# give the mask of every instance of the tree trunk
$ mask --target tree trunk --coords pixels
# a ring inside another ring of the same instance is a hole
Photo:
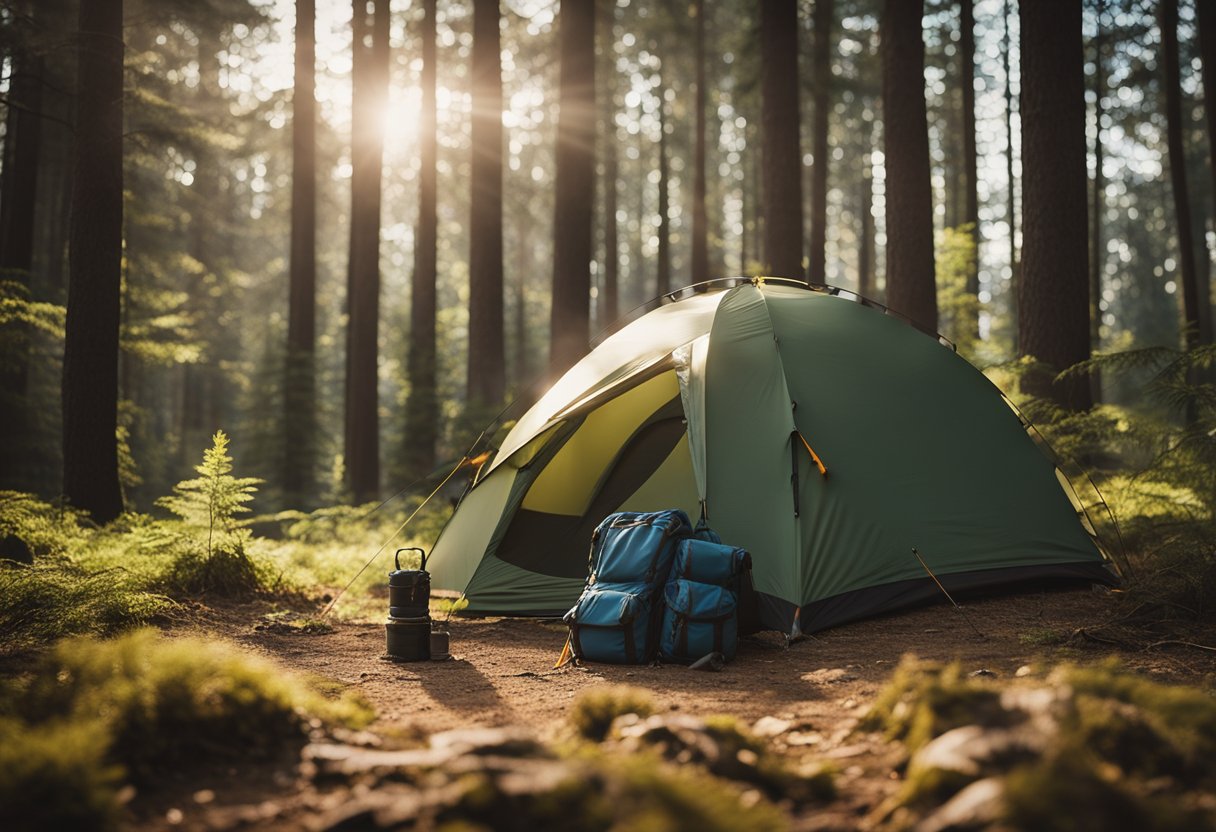
[[[881,36],[885,166],[886,174],[886,304],[929,331],[935,330],[937,323],[933,237],[933,211],[924,81],[924,48],[922,36],[922,3],[908,0],[886,0],[881,26]]]
[[[296,0],[295,59],[292,125],[293,158],[292,165],[289,301],[285,387],[283,490],[289,507],[310,507],[315,484],[316,436],[315,363],[316,253],[316,110],[315,87],[315,0]]]
[[[26,44],[15,44],[10,55],[11,79],[9,88],[4,146],[4,166],[0,184],[0,270],[4,271],[3,279],[17,281],[28,287],[32,261],[42,116],[43,58]]]
[[[1216,201],[1216,0],[1196,0],[1202,68],[1203,96],[1210,152],[1209,167],[1212,178],[1212,196]],[[1200,322],[1205,321],[1209,339],[1214,336],[1210,285],[1204,287],[1201,280],[1200,303]],[[1205,276],[1207,270],[1200,270],[1200,275]]]
[[[1018,315],[1020,352],[1045,366],[1022,377],[1023,390],[1074,410],[1088,409],[1092,403],[1088,379],[1078,376],[1054,383],[1055,374],[1089,357],[1089,309],[1087,275],[1087,177],[1081,0],[1020,0],[1022,80],[1023,226],[1025,234]]]
[[[560,54],[560,82],[555,167],[554,268],[552,284],[550,370],[553,375],[560,374],[585,354],[589,341],[590,263],[592,256],[595,109],[594,92],[594,37],[595,23],[594,0],[560,0],[559,22]]]
[[[967,278],[966,291],[977,298],[975,310],[979,309],[979,250],[981,239],[979,221],[978,196],[978,159],[976,139],[975,87],[974,82],[975,75],[974,0],[961,0],[960,26],[961,30],[961,78],[963,127],[962,131],[963,157],[965,187],[963,224],[971,227],[969,233],[975,252]],[[965,324],[973,338],[979,339],[979,326],[978,315],[971,315]]]
[[[1018,316],[1020,273],[1016,235],[1017,219],[1016,195],[1014,173],[1013,124],[1013,109],[1014,101],[1011,76],[1011,53],[1012,47],[1010,23],[1012,17],[1011,0],[1005,0],[1003,11],[1004,24],[1002,54],[1004,77],[1004,122],[1006,142],[1007,209],[1010,280],[1009,295],[1011,299],[1009,306],[1010,323],[1012,335],[1012,348],[1015,354],[1019,353]]]
[[[812,144],[813,165],[811,173],[810,242],[808,277],[812,283],[826,283],[826,253],[827,199],[829,164],[828,133],[831,102],[831,35],[834,24],[834,0],[815,0],[813,15],[813,44],[812,67],[813,101]]]
[[[876,284],[874,272],[875,254],[874,248],[875,244],[872,212],[873,200],[873,185],[872,170],[868,162],[864,165],[860,181],[859,208],[860,222],[858,256],[858,291],[861,296],[876,299]],[[871,136],[872,132],[867,130],[866,135]]]
[[[10,79],[4,143],[3,173],[0,177],[0,280],[16,282],[30,290],[33,260],[36,205],[40,161],[44,74],[43,58],[27,45],[32,33],[15,33],[18,40],[25,34],[24,42],[13,43],[10,50]],[[31,330],[20,323],[10,325],[22,332],[21,340],[0,370],[0,436],[4,437],[0,454],[0,486],[33,491],[36,485],[29,478],[34,465],[30,455],[28,386]],[[24,16],[29,10],[20,4],[12,13]]]
[[[356,503],[372,500],[379,494],[378,387],[377,358],[380,279],[379,268],[379,245],[383,138],[379,117],[387,100],[390,20],[388,0],[354,0],[353,30],[356,42],[352,72],[352,196],[350,249],[348,266],[349,310],[348,321],[346,467],[348,487]],[[368,5],[375,5],[368,20]],[[370,36],[370,47],[364,40]]]
[[[666,88],[660,83],[658,94],[659,99],[658,112],[659,127],[658,164],[659,175],[658,190],[658,228],[656,296],[664,295],[671,290],[671,274],[669,200],[670,177],[667,144],[667,123],[666,119],[667,105],[665,96]]]
[[[1178,21],[1178,0],[1161,0],[1159,8],[1163,52],[1164,84],[1166,96],[1167,140],[1169,166],[1173,193],[1178,250],[1178,259],[1182,290],[1185,344],[1188,350],[1202,344],[1211,343],[1211,333],[1204,331],[1200,314],[1200,300],[1186,169],[1186,158],[1183,137],[1179,49],[1177,33]]]
[[[1092,226],[1089,283],[1090,350],[1098,350],[1101,346],[1101,317],[1102,277],[1105,260],[1105,242],[1103,236],[1103,227],[1105,178],[1103,173],[1104,153],[1102,118],[1104,113],[1103,101],[1106,94],[1103,17],[1105,10],[1105,0],[1098,0],[1096,11],[1096,32],[1094,38],[1095,72],[1095,130],[1094,147],[1095,171],[1092,189]],[[1095,402],[1101,401],[1101,378],[1099,370],[1095,368],[1090,374],[1091,396]]]
[[[123,501],[118,475],[116,430],[121,281],[123,197],[122,144],[123,122],[123,0],[92,0],[80,3],[78,36],[77,133],[89,140],[75,142],[70,238],[69,290],[63,372],[63,492],[68,501],[102,524],[122,513]]]
[[[763,155],[764,178],[763,191],[766,272],[771,275],[798,278],[802,276],[803,237],[802,166],[799,129],[798,48],[798,20],[796,0],[763,0],[760,11]]]
[[[471,181],[472,185],[469,268],[470,272],[468,402],[475,411],[484,407],[496,411],[505,394],[505,352],[504,329],[502,197],[502,97],[501,56],[498,0],[474,0],[472,67]]]
[[[437,272],[437,113],[436,0],[424,0],[424,15],[421,34],[422,63],[421,78],[421,110],[418,128],[420,165],[419,182],[419,215],[415,241],[410,313],[410,327],[407,366],[410,387],[406,405],[406,426],[403,449],[405,472],[410,476],[421,476],[434,467],[439,415],[438,407],[436,358]]]
[[[612,325],[620,316],[619,259],[619,231],[617,217],[619,167],[615,116],[617,111],[617,73],[615,67],[615,2],[602,2],[601,7],[604,18],[601,51],[604,68],[604,106],[603,110],[604,130],[604,173],[603,177],[604,197],[604,276],[602,292],[598,299],[598,326],[602,328]]]
[[[700,283],[709,280],[708,243],[708,224],[706,202],[706,106],[707,92],[706,85],[705,22],[706,9],[704,0],[693,0],[692,9],[695,19],[695,53],[696,69],[695,122],[692,224],[691,283]]]
[[[748,213],[751,208],[751,202],[748,198],[748,189],[751,183],[746,164],[741,164],[739,169],[741,176],[739,183],[740,215],[739,258],[739,266],[738,275],[744,275],[747,271],[749,249],[748,251],[748,238],[749,230]]]
[[[605,225],[604,240],[605,258],[604,284],[599,309],[599,322],[602,328],[609,326],[620,317],[620,299],[619,274],[620,270],[619,245],[619,230],[617,217],[619,166],[614,134],[610,136],[605,148],[605,162],[604,177],[605,199],[604,203]]]

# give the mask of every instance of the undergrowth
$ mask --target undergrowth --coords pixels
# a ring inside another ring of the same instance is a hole
[[[631,713],[643,718],[655,712],[656,704],[652,696],[646,691],[635,687],[619,685],[607,685],[592,688],[580,694],[569,709],[568,717],[576,732],[583,738],[598,742],[606,738],[614,720],[618,717]]]
[[[303,743],[310,718],[356,727],[366,724],[371,716],[366,706],[353,699],[328,700],[309,685],[274,665],[251,657],[230,646],[194,639],[168,639],[146,629],[107,642],[83,637],[62,642],[36,664],[30,677],[0,693],[0,727],[6,739],[0,746],[0,828],[111,829],[118,818],[117,790],[123,782],[144,785],[166,769],[181,770],[212,763],[278,755]]]
[[[184,481],[157,505],[171,516],[128,513],[100,529],[82,514],[19,492],[0,492],[0,539],[18,539],[33,556],[32,565],[0,560],[0,653],[27,650],[73,634],[106,635],[185,613],[179,602],[278,597],[296,603],[311,596],[320,604],[330,599],[323,593],[341,588],[419,505],[421,497],[405,498],[376,513],[372,506],[323,508],[312,513],[286,512],[270,517],[252,518],[247,515],[259,481],[234,475],[227,437],[218,431],[192,479]],[[338,617],[383,616],[386,602],[376,592],[386,584],[385,573],[392,568],[392,551],[399,545],[431,545],[447,515],[447,506],[436,503],[420,511],[404,537],[393,543],[347,592],[337,610]],[[402,568],[418,568],[417,555],[402,559]]]
[[[904,785],[888,809],[896,827],[913,826],[916,813],[933,810],[974,781],[999,778],[999,828],[1035,830],[1128,829],[1215,829],[1216,813],[1208,797],[1216,785],[1211,760],[1216,753],[1216,699],[1195,688],[1159,684],[1124,671],[1115,661],[1088,667],[1060,665],[1043,680],[1018,680],[1000,687],[990,681],[961,676],[956,665],[943,665],[906,658],[862,722],[862,730],[881,730],[904,743],[911,756]],[[946,732],[967,726],[969,739],[958,738],[923,756],[915,753]]]

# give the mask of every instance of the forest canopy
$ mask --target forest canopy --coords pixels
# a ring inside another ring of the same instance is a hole
[[[527,402],[627,311],[685,285],[728,276],[775,275],[831,285],[875,299],[950,339],[973,363],[1021,380],[1026,395],[1082,412],[1095,403],[1145,410],[1141,386],[1156,365],[1056,375],[1096,353],[1199,350],[1211,342],[1210,250],[1215,246],[1207,59],[1216,46],[1211,2],[784,0],[658,3],[641,0],[397,0],[96,0],[6,0],[1,6],[3,157],[0,163],[0,244],[4,454],[1,487],[67,500],[104,521],[125,508],[148,509],[190,470],[216,430],[228,432],[241,472],[262,479],[258,511],[380,499],[421,477],[442,476],[507,402]],[[1176,401],[1152,413],[1192,425],[1203,413]]]

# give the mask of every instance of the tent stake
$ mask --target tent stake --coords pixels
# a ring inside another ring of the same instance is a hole
[[[969,625],[978,636],[982,639],[986,638],[966,614],[962,607],[955,601],[938,578],[930,569],[916,547],[912,547],[912,552],[922,567],[953,606],[957,610],[961,613]]]

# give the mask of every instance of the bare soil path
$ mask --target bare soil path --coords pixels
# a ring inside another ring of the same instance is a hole
[[[790,818],[794,830],[870,828],[877,809],[901,786],[902,746],[853,730],[904,655],[961,663],[963,670],[1009,679],[1024,665],[1051,666],[1061,661],[1094,662],[1115,654],[1126,667],[1161,682],[1212,687],[1216,679],[1216,653],[1173,644],[1146,649],[1123,642],[1102,626],[1116,617],[1119,606],[1110,592],[1081,590],[971,600],[961,612],[943,604],[837,627],[787,646],[782,636],[770,633],[741,640],[737,658],[720,672],[696,672],[680,666],[635,667],[600,665],[553,667],[566,637],[561,622],[502,618],[450,618],[451,660],[397,664],[386,659],[383,623],[336,622],[332,632],[314,633],[256,627],[260,610],[248,607],[225,610],[205,629],[298,671],[324,677],[361,694],[379,714],[369,730],[384,747],[420,744],[431,733],[457,728],[522,726],[547,741],[569,731],[565,716],[577,694],[600,684],[624,684],[648,689],[660,708],[696,716],[727,714],[762,733],[779,724],[768,742],[796,768],[827,762],[837,770],[838,799]],[[254,775],[234,769],[200,780],[197,775],[146,799],[136,812],[139,829],[301,828],[349,797],[317,790],[290,765]],[[210,806],[196,806],[190,796],[204,786],[218,796]]]

